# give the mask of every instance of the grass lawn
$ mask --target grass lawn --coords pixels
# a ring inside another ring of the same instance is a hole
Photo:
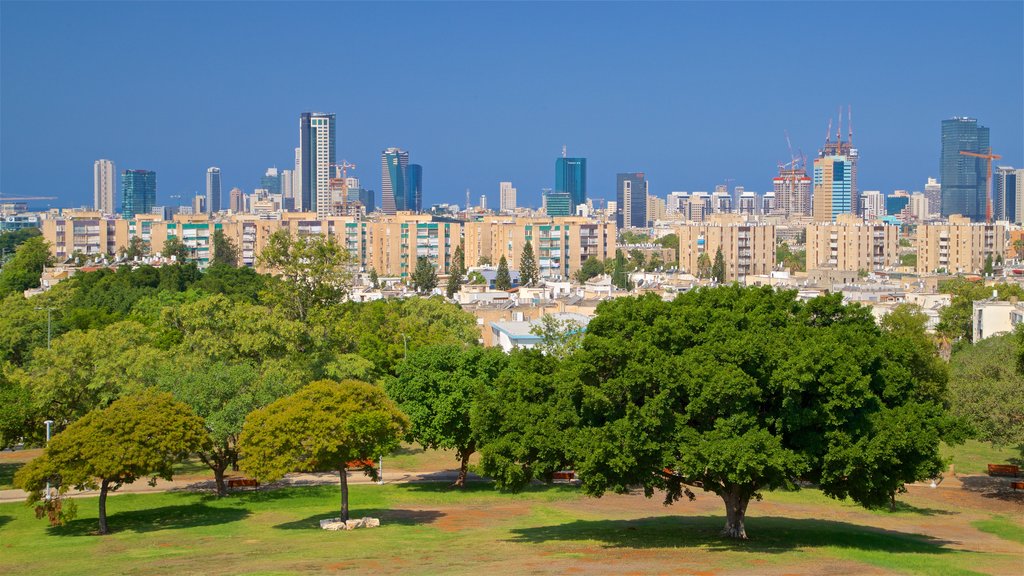
[[[353,515],[381,517],[383,527],[349,533],[319,531],[318,521],[335,515],[340,496],[336,486],[303,487],[234,495],[221,500],[193,493],[125,494],[107,500],[111,536],[95,537],[96,498],[78,499],[79,518],[63,527],[50,528],[23,504],[0,504],[0,574],[285,574],[306,573],[497,574],[542,572],[600,574],[675,572],[754,573],[771,572],[828,573],[987,574],[1012,573],[1024,557],[1013,554],[1022,528],[1017,519],[974,513],[946,512],[938,514],[912,494],[907,508],[888,517],[829,500],[813,490],[767,495],[764,502],[751,502],[747,526],[751,541],[728,541],[718,536],[724,518],[720,501],[709,495],[670,507],[639,496],[610,496],[591,500],[569,486],[538,487],[517,495],[497,493],[488,484],[476,483],[461,492],[436,484],[356,485],[351,488]],[[932,522],[959,530],[955,539],[920,533]]]
[[[991,443],[974,440],[968,440],[964,444],[952,447],[944,443],[940,444],[940,450],[942,457],[953,464],[958,474],[987,474],[987,464],[1014,463],[1020,464],[1021,455],[1020,451],[1008,447],[996,448]]]

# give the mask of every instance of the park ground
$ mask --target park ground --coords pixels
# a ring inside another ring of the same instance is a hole
[[[208,494],[185,491],[118,495],[107,501],[112,536],[95,537],[96,498],[78,498],[79,517],[63,527],[51,528],[21,502],[0,504],[0,574],[318,574],[322,573],[433,574],[769,574],[1024,574],[1024,495],[995,490],[986,477],[947,478],[937,488],[911,485],[895,512],[866,510],[851,503],[834,501],[811,489],[765,493],[763,502],[751,502],[747,524],[750,541],[734,543],[717,535],[724,521],[723,503],[712,495],[699,493],[697,501],[664,506],[657,495],[650,500],[639,494],[587,498],[571,485],[536,486],[521,494],[502,494],[483,481],[460,491],[441,483],[360,484],[352,486],[353,517],[374,516],[382,520],[381,528],[348,532],[319,531],[318,520],[335,516],[340,497],[336,484],[240,492],[219,500]],[[424,472],[451,465],[451,456],[409,449],[385,461],[385,467]],[[981,445],[965,447],[954,455],[954,463],[992,458]],[[184,467],[182,474],[203,480],[203,469]],[[14,464],[6,452],[0,463]]]

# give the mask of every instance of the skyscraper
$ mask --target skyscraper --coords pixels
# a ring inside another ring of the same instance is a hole
[[[418,212],[422,212],[422,166],[418,164],[410,164],[407,166],[406,191],[406,210]]]
[[[993,187],[993,208],[994,220],[999,221],[1004,220],[1012,223],[1018,221],[1017,204],[1017,175],[1019,171],[1010,166],[998,166],[995,172]]]
[[[556,159],[554,192],[565,192],[569,194],[571,202],[570,212],[574,213],[577,205],[585,204],[587,199],[586,180],[586,158],[565,158],[563,150],[563,157]]]
[[[275,166],[267,169],[265,173],[261,178],[260,188],[265,189],[270,194],[282,194],[282,175]]]
[[[924,194],[928,201],[928,209],[931,214],[939,215],[941,208],[941,184],[934,178],[929,177],[924,188]]]
[[[978,124],[976,119],[964,117],[955,117],[948,120],[943,120],[941,126],[941,135],[940,180],[942,188],[941,199],[941,216],[946,217],[952,214],[961,214],[974,221],[983,222],[986,217],[986,173],[988,165],[985,159],[961,155],[961,151],[980,153],[989,153],[989,129]]]
[[[773,191],[775,195],[775,211],[787,216],[796,215],[810,215],[812,207],[811,202],[812,179],[807,176],[805,168],[801,165],[790,169],[783,165],[779,167],[779,174],[773,180]]]
[[[156,173],[148,170],[130,170],[122,172],[122,214],[125,219],[132,219],[138,214],[145,214],[150,212],[155,204],[156,192]]]
[[[335,163],[336,121],[336,114],[304,112],[300,116],[300,152],[298,160],[301,165],[301,210],[307,212],[316,212],[319,217],[327,216],[332,208],[330,182],[332,167]]]
[[[245,212],[244,203],[244,195],[241,189],[235,187],[230,190],[229,207],[234,214],[240,214]]]
[[[206,173],[206,210],[208,214],[215,214],[221,210],[221,170],[217,167],[209,167]]]
[[[616,194],[616,224],[619,229],[634,227],[644,227],[648,226],[647,207],[648,184],[643,173],[618,173],[617,177]]]
[[[855,213],[854,199],[852,193],[852,163],[846,155],[829,155],[815,159],[813,170],[813,183],[814,187],[813,202],[813,219],[819,222],[834,221],[839,214],[846,213]]]
[[[382,210],[385,214],[393,215],[398,211],[406,210],[407,188],[406,182],[408,163],[408,152],[392,147],[384,150],[381,157],[382,167]]]
[[[838,117],[838,125],[836,133],[836,141],[832,142],[827,132],[824,147],[819,151],[819,159],[831,156],[839,156],[845,159],[844,178],[849,184],[849,212],[857,215],[860,205],[858,182],[858,172],[859,150],[852,147],[852,110],[848,110],[848,141],[842,141],[842,116],[840,107]],[[815,167],[818,164],[816,160]]]
[[[115,209],[114,202],[115,168],[113,162],[105,159],[99,159],[94,164],[94,208],[104,214],[113,214]]]
[[[556,192],[546,188],[543,193],[543,199],[545,212],[549,216],[570,216],[573,214],[572,209],[572,198],[569,192]]]
[[[499,212],[510,212],[516,209],[516,194],[517,190],[513,187],[511,182],[499,182],[499,193]]]

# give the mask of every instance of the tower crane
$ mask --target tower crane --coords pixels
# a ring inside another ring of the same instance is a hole
[[[349,161],[343,159],[340,164],[335,164],[335,167],[341,171],[342,183],[342,195],[343,201],[346,205],[348,202],[348,193],[347,170],[356,168],[356,165],[348,162]]]
[[[960,151],[961,155],[972,157],[985,159],[987,160],[986,181],[986,223],[992,224],[992,206],[991,183],[992,161],[1001,159],[1002,155],[993,154],[991,148],[988,148],[988,152],[984,154],[967,151]]]

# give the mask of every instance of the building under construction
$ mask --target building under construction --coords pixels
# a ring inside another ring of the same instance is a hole
[[[858,183],[858,166],[859,152],[852,144],[852,108],[848,106],[848,140],[842,141],[842,112],[840,106],[835,141],[831,140],[832,122],[830,118],[823,148],[819,152],[814,164],[814,188],[813,211],[816,219],[827,220],[834,220],[837,214],[847,212],[859,214],[860,203]],[[841,168],[843,174],[836,173]]]

